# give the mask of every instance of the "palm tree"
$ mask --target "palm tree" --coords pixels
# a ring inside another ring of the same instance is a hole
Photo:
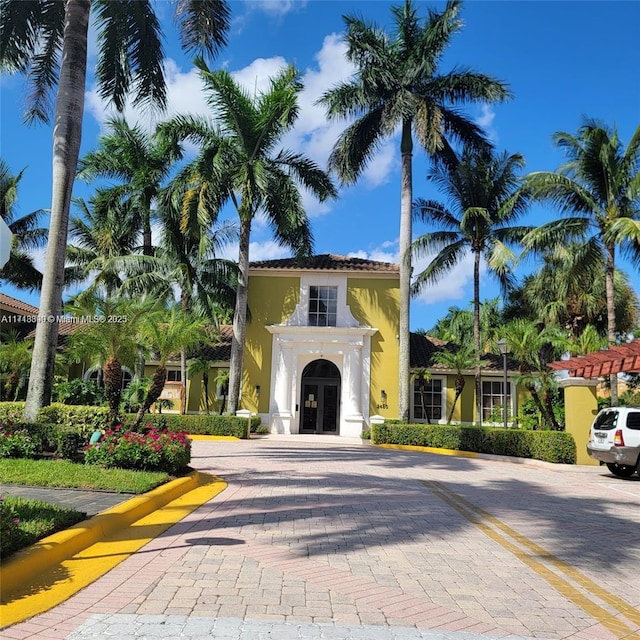
[[[132,366],[139,347],[140,339],[139,334],[141,322],[153,312],[155,303],[129,299],[113,295],[108,297],[95,290],[85,290],[65,306],[65,311],[78,318],[85,318],[85,322],[78,323],[75,330],[69,337],[68,356],[78,362],[87,359],[93,365],[98,365],[102,367],[105,395],[108,403],[111,425],[116,424],[119,416],[123,377],[122,365]]]
[[[38,226],[39,217],[43,212],[39,210],[17,218],[16,205],[18,198],[18,187],[24,173],[24,169],[16,175],[12,174],[6,162],[0,158],[0,216],[8,226],[13,236],[9,260],[0,270],[0,279],[19,288],[34,290],[40,287],[42,279],[42,275],[34,266],[31,250],[42,247],[46,242],[47,230]]]
[[[174,308],[169,313],[162,311],[146,316],[142,329],[143,340],[151,351],[157,356],[158,364],[153,376],[152,381],[144,401],[137,412],[134,430],[139,428],[145,415],[150,408],[159,398],[165,385],[167,374],[166,364],[172,356],[176,355],[183,349],[187,349],[200,343],[206,333],[206,324],[202,319],[198,319]]]
[[[202,375],[202,396],[204,400],[206,414],[210,415],[209,398],[209,375],[211,364],[210,359],[205,356],[198,356],[198,357],[190,359],[189,366],[189,375],[194,376],[201,373]]]
[[[0,68],[4,72],[18,72],[27,75],[32,89],[27,119],[49,121],[52,94],[57,85],[54,115],[52,200],[48,243],[39,309],[43,316],[59,316],[62,300],[64,267],[71,196],[81,141],[86,76],[89,20],[92,11],[96,17],[99,47],[96,79],[101,97],[112,101],[118,111],[122,111],[131,88],[135,91],[134,103],[165,106],[166,92],[162,64],[163,55],[159,23],[150,0],[127,1],[123,0],[39,0],[28,2],[0,0],[2,23],[0,35]],[[224,43],[229,21],[229,10],[226,0],[179,0],[176,5],[176,15],[183,48],[215,54]],[[25,415],[25,420],[35,421],[38,410],[50,401],[58,325],[54,322],[37,324]]]
[[[576,241],[583,243],[592,257],[600,254],[605,264],[605,283],[607,310],[607,335],[609,344],[615,344],[617,337],[614,282],[616,251],[618,246],[637,263],[640,257],[640,125],[636,128],[626,149],[618,137],[617,131],[594,119],[585,119],[575,135],[565,132],[557,132],[553,137],[556,146],[565,151],[568,161],[555,172],[536,172],[527,176],[527,185],[538,199],[548,201],[555,205],[564,217],[542,225],[523,240],[528,251],[537,251]],[[617,405],[617,375],[610,375],[612,407]]]
[[[554,324],[564,328],[573,337],[579,337],[586,327],[593,326],[602,335],[607,336],[607,311],[604,257],[593,242],[583,244],[573,243],[551,247],[542,253],[543,262],[538,271],[525,277],[521,285],[511,293],[504,312],[507,319],[526,317],[544,324]],[[616,268],[614,275],[614,289],[616,326],[619,333],[629,333],[637,326],[639,305],[637,296],[626,274]]]
[[[14,331],[7,335],[3,335],[0,344],[0,380],[4,377],[4,384],[0,384],[0,400],[16,401],[26,382],[31,360],[33,342],[19,337]]]
[[[527,208],[529,200],[527,191],[519,188],[517,172],[525,164],[522,156],[465,147],[461,154],[453,153],[445,159],[436,160],[428,178],[437,184],[448,197],[452,209],[436,201],[417,199],[415,203],[416,215],[426,223],[440,229],[421,236],[412,243],[411,250],[415,258],[438,253],[416,278],[412,286],[412,293],[417,294],[426,286],[438,281],[470,252],[473,256],[473,341],[477,363],[475,368],[476,422],[481,422],[481,396],[480,357],[482,353],[480,326],[480,266],[482,257],[486,260],[490,273],[496,277],[504,293],[514,285],[514,278],[510,265],[515,257],[508,245],[518,242],[530,228],[513,225]]]
[[[129,205],[127,208],[142,230],[143,246],[143,254],[149,256],[153,251],[151,233],[152,207],[172,167],[179,157],[178,148],[165,137],[148,134],[140,126],[131,127],[124,118],[119,117],[106,121],[110,132],[100,137],[98,150],[89,153],[80,160],[78,173],[78,177],[88,181],[98,179],[115,179],[123,183],[110,188],[113,198]]]
[[[129,269],[125,289],[135,295],[150,295],[169,304],[175,300],[177,287],[181,309],[188,311],[215,326],[219,325],[219,317],[226,316],[233,310],[237,277],[237,266],[235,262],[217,257],[226,244],[237,238],[237,226],[229,222],[218,225],[208,224],[200,218],[192,219],[182,209],[185,197],[185,186],[178,178],[159,194],[157,216],[161,224],[160,242],[153,252],[153,256],[139,256],[121,259]],[[186,351],[181,351],[181,379],[187,383]]]
[[[503,328],[503,336],[506,340],[509,353],[519,362],[519,382],[525,386],[548,427],[555,430],[560,428],[554,413],[552,403],[552,393],[556,386],[555,378],[552,371],[547,367],[548,363],[559,358],[568,346],[566,336],[557,326],[540,324],[528,319],[514,319]]]
[[[457,105],[478,101],[490,103],[506,99],[510,95],[505,85],[486,75],[465,69],[458,69],[440,75],[438,67],[444,52],[453,37],[463,26],[458,17],[461,0],[449,0],[441,13],[430,9],[426,22],[421,22],[412,0],[405,0],[404,6],[392,7],[396,33],[393,38],[374,24],[370,24],[357,17],[345,16],[346,27],[347,59],[357,67],[353,79],[339,84],[324,94],[320,101],[327,107],[329,118],[357,118],[340,136],[329,159],[329,164],[344,184],[354,183],[375,154],[382,140],[396,134],[401,128],[401,193],[399,249],[400,253],[399,398],[400,419],[408,420],[410,401],[409,368],[409,323],[411,263],[409,249],[412,239],[412,159],[414,134],[427,154],[433,156],[450,152],[448,138],[478,145],[486,143],[482,130],[457,110]]]
[[[65,282],[69,284],[82,282],[93,276],[93,280],[89,288],[104,287],[108,298],[122,286],[126,276],[124,269],[123,259],[136,251],[139,236],[135,220],[129,213],[127,204],[113,198],[113,193],[107,190],[99,190],[89,203],[79,198],[77,205],[82,215],[71,218],[70,223],[71,244],[67,246],[67,266],[65,270]]]
[[[456,370],[455,384],[455,396],[447,417],[447,424],[450,424],[458,401],[463,391],[465,384],[465,379],[462,371],[472,369],[476,366],[477,362],[475,351],[471,343],[455,345],[448,346],[434,354],[433,360],[437,363],[443,365],[452,370]]]
[[[435,337],[448,342],[452,342],[459,345],[473,344],[474,328],[473,302],[468,309],[462,309],[456,306],[450,307],[445,316],[437,320],[436,324],[427,332],[429,336]],[[481,351],[486,352],[490,349],[503,322],[503,312],[500,306],[500,298],[491,298],[480,303],[480,309],[479,318],[481,342]]]
[[[166,134],[201,145],[199,156],[186,168],[182,178],[192,182],[183,207],[185,219],[194,220],[205,214],[210,224],[223,205],[230,201],[237,213],[240,221],[238,280],[233,323],[228,409],[233,414],[238,407],[242,370],[243,347],[246,333],[247,298],[250,235],[253,221],[260,212],[265,216],[280,244],[289,247],[298,255],[310,254],[312,247],[312,235],[302,203],[299,187],[303,187],[321,201],[335,197],[336,190],[328,176],[312,160],[290,150],[278,148],[282,138],[292,128],[298,115],[297,97],[302,88],[299,73],[290,65],[271,80],[268,92],[252,96],[236,83],[227,71],[210,71],[202,59],[195,61],[201,72],[209,102],[219,119],[217,127],[204,120],[190,117],[179,117],[165,126]]]

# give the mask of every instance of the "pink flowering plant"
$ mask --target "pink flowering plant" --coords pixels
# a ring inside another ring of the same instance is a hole
[[[39,449],[39,442],[25,429],[9,420],[0,421],[0,458],[30,458],[35,456]]]
[[[190,461],[191,453],[191,442],[185,432],[171,432],[148,425],[148,430],[144,433],[126,430],[119,426],[111,430],[106,431],[103,438],[97,443],[89,446],[85,449],[85,463],[107,467],[117,467],[126,469],[164,471],[174,476],[186,468]]]

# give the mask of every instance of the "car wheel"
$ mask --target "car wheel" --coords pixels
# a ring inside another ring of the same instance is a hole
[[[631,477],[636,471],[636,467],[629,465],[622,465],[615,463],[607,463],[606,465],[611,473],[619,477]]]

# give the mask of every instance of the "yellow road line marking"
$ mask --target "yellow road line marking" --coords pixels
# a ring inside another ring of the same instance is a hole
[[[0,606],[0,627],[5,627],[25,620],[48,610],[61,603],[112,569],[132,554],[203,504],[217,495],[226,488],[227,483],[211,476],[209,482],[192,490],[132,524],[107,536],[101,541],[90,546],[39,575],[36,581],[11,593],[2,593],[3,602]]]
[[[552,565],[563,572],[588,591],[617,610],[634,623],[640,626],[640,612],[626,601],[607,591],[583,573],[565,561],[550,553],[542,547],[527,538],[481,508],[469,502],[461,496],[454,494],[460,503],[477,512],[498,528],[505,532],[523,546],[527,547],[535,554],[545,558]],[[443,488],[451,493],[449,489]]]
[[[607,592],[577,570],[517,532],[507,525],[466,500],[440,483],[431,481],[422,482],[446,503],[479,528],[490,538],[512,553],[521,561],[543,578],[564,596],[578,606],[612,632],[620,639],[640,640],[640,635],[621,621],[613,618],[611,613],[587,597],[567,581],[505,538],[484,522],[483,518],[538,555],[543,557],[557,568],[573,578],[580,577],[576,582],[593,595],[601,599],[633,622],[637,622],[637,612],[626,602]]]

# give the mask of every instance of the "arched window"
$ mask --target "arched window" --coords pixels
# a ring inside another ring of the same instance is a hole
[[[99,387],[104,387],[102,372],[102,367],[97,366],[87,370],[83,376],[84,380],[95,382]],[[122,390],[126,389],[132,381],[133,375],[131,371],[126,367],[122,367],[123,378],[122,379]]]

